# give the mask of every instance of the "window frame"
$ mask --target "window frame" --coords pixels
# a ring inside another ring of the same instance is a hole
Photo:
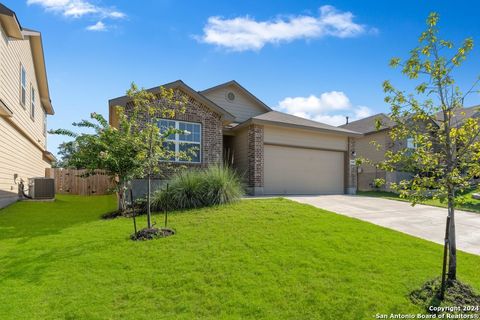
[[[170,142],[174,144],[175,148],[175,160],[165,160],[165,162],[181,163],[190,164],[202,164],[202,140],[203,142],[202,135],[202,123],[189,121],[170,119],[162,118],[159,120],[158,127],[161,121],[166,121],[175,122],[175,130],[180,130],[180,123],[198,125],[199,127],[199,141],[192,141],[180,140],[180,133],[175,133],[174,139],[170,139],[166,138],[164,142]],[[189,144],[193,144],[198,145],[199,149],[198,161],[186,160],[180,160],[178,156],[180,152],[180,146],[182,143]]]
[[[30,116],[32,120],[35,120],[36,104],[36,91],[33,85],[34,84],[30,84],[31,89],[30,92]]]
[[[21,62],[20,65],[20,96],[19,98],[21,106],[23,106],[24,109],[26,109],[27,95],[27,73],[25,68]]]

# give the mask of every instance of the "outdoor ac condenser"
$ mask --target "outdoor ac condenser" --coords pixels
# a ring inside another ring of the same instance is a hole
[[[29,196],[33,199],[54,199],[55,195],[55,182],[53,178],[37,177],[39,178],[29,178]]]

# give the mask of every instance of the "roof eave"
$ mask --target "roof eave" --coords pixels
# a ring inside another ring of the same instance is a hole
[[[22,29],[20,23],[17,18],[15,13],[0,3],[0,22],[7,35],[12,38],[20,40],[24,40],[23,39]]]
[[[32,55],[34,62],[35,73],[37,77],[38,88],[41,102],[47,114],[53,115],[55,112],[53,107],[51,101],[49,90],[48,80],[45,61],[41,33],[37,31],[31,30],[24,30],[23,33],[25,37],[28,37],[31,45]]]
[[[333,129],[320,128],[295,124],[276,121],[272,121],[268,120],[251,118],[247,120],[233,128],[232,127],[232,131],[236,131],[247,126],[251,124],[267,125],[271,125],[291,128],[312,131],[324,133],[341,135],[351,137],[360,137],[364,136],[364,134],[352,131],[335,130]]]
[[[44,152],[43,150],[43,156],[48,160],[51,162],[55,161],[56,159],[56,157],[49,151],[45,150]]]

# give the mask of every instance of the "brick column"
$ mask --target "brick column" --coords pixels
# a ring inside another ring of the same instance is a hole
[[[248,129],[248,184],[249,192],[254,195],[263,195],[264,177],[264,127],[259,125],[250,125]]]
[[[357,190],[357,181],[358,175],[357,166],[350,164],[350,160],[355,160],[356,157],[352,154],[355,150],[355,138],[348,138],[348,147],[346,159],[345,170],[346,179],[345,180],[346,185],[345,186],[345,190],[346,194],[356,194]]]

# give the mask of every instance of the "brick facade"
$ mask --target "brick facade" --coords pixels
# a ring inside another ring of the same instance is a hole
[[[198,102],[188,95],[188,103],[184,113],[177,113],[174,119],[184,121],[201,123],[202,127],[202,148],[201,152],[202,158],[201,166],[204,167],[214,164],[222,164],[223,144],[223,124],[221,119],[221,115],[213,111],[203,104]]]
[[[248,129],[248,186],[252,193],[256,195],[263,194],[264,178],[264,127],[260,125],[250,125]]]
[[[220,115],[182,91],[178,89],[177,94],[187,97],[187,103],[185,107],[185,112],[177,112],[174,117],[168,119],[200,123],[202,132],[201,143],[201,163],[173,163],[166,165],[162,169],[162,174],[157,178],[167,178],[174,172],[181,168],[203,168],[212,165],[221,165],[223,162],[223,123]],[[126,109],[127,113],[132,104],[128,103]]]

